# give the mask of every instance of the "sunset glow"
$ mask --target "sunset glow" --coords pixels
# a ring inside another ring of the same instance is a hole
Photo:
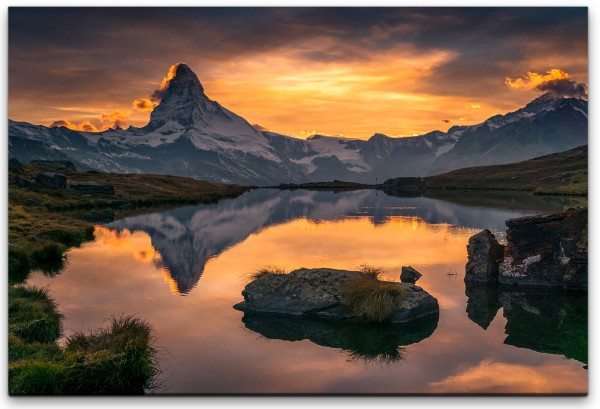
[[[457,125],[468,125],[517,109],[546,91],[540,85],[557,79],[587,84],[587,38],[585,9],[506,9],[482,10],[438,9],[430,12],[423,9],[305,9],[172,9],[165,11],[150,8],[134,17],[128,9],[116,14],[102,9],[38,10],[39,15],[20,9],[11,13],[9,60],[9,119],[95,132],[117,127],[145,126],[158,99],[153,92],[165,89],[174,74],[177,61],[184,61],[198,76],[210,98],[262,128],[301,138],[317,133],[366,139],[378,132],[391,136],[412,136]],[[51,15],[53,36],[37,35],[35,30],[42,30]],[[94,32],[94,36],[70,36],[73,30],[83,33]],[[36,34],[35,44],[27,40]],[[115,44],[113,37],[123,39]]]

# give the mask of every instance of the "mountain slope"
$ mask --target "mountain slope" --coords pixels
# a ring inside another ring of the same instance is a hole
[[[497,115],[477,125],[453,127],[446,132],[434,131],[417,137],[395,138],[376,133],[368,140],[314,135],[305,141],[272,132],[260,132],[242,118],[207,97],[198,78],[186,64],[178,64],[158,106],[152,111],[149,123],[142,128],[114,129],[96,133],[73,131],[63,127],[52,128],[20,122],[9,121],[9,156],[24,161],[39,159],[71,160],[80,168],[125,173],[153,173],[177,175],[207,180],[252,185],[266,185],[323,181],[335,179],[370,183],[400,176],[426,176],[469,166],[514,162],[573,148],[587,143],[587,101],[573,98],[557,98],[546,93],[523,108],[505,115]]]

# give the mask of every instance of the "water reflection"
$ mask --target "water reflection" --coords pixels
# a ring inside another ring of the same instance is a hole
[[[587,364],[587,298],[585,294],[570,293],[557,289],[526,287],[518,287],[467,285],[466,290],[467,300],[467,314],[470,319],[486,330],[502,306],[503,315],[506,320],[505,330],[506,336],[504,344],[546,353],[558,354]]]
[[[523,216],[533,212],[510,208],[491,208],[475,207],[423,197],[396,197],[372,190],[363,190],[340,193],[299,190],[285,191],[270,189],[261,189],[246,193],[242,197],[212,205],[188,207],[161,212],[130,217],[110,223],[106,226],[120,233],[125,230],[132,232],[141,231],[149,235],[153,246],[160,255],[159,266],[165,270],[174,284],[175,291],[180,294],[187,294],[195,287],[205,268],[207,261],[264,229],[298,219],[316,222],[331,221],[362,217],[366,218],[375,226],[383,226],[393,218],[403,217],[433,224],[479,228],[486,227],[498,232],[505,229],[504,221],[509,218]],[[549,211],[561,209],[569,199],[541,197],[521,193],[516,199],[511,196],[505,197],[505,201],[515,207],[515,203],[534,201],[537,207]],[[495,192],[494,205],[503,202]],[[454,199],[460,201],[464,195],[460,191]],[[453,197],[445,194],[445,200]]]
[[[95,240],[69,252],[66,269],[53,278],[34,272],[27,284],[48,287],[64,315],[65,338],[76,331],[102,326],[106,317],[127,313],[147,319],[155,328],[158,345],[169,352],[163,361],[165,393],[516,393],[586,393],[587,372],[579,361],[505,343],[508,319],[498,312],[484,330],[467,317],[465,287],[462,278],[467,257],[466,243],[477,228],[504,229],[504,219],[550,210],[561,204],[550,201],[541,203],[541,208],[528,210],[469,206],[444,199],[391,197],[372,190],[340,193],[260,190],[215,205],[191,207],[132,217],[97,229]],[[324,267],[353,269],[364,263],[386,268],[385,279],[398,280],[402,265],[411,265],[424,275],[418,284],[440,301],[440,315],[436,327],[412,334],[414,341],[399,333],[380,337],[367,330],[362,339],[347,335],[335,340],[329,326],[274,323],[241,319],[244,314],[230,307],[239,302],[249,272],[269,263],[290,269]],[[480,317],[492,317],[497,309],[485,307]],[[377,362],[396,359],[388,365],[367,364],[373,356]],[[174,296],[169,290],[177,293],[187,291],[186,297]],[[474,316],[481,310],[471,304]],[[525,346],[523,339],[512,343]],[[565,307],[568,321],[571,307]],[[527,303],[539,308],[534,300]],[[533,333],[527,341],[535,341]]]
[[[404,360],[406,352],[404,346],[419,342],[431,336],[436,329],[439,317],[437,316],[404,325],[384,325],[335,322],[328,320],[261,314],[251,314],[245,313],[242,320],[246,328],[269,339],[276,339],[288,341],[301,341],[306,339],[317,345],[344,350],[349,360],[367,363],[391,364]]]

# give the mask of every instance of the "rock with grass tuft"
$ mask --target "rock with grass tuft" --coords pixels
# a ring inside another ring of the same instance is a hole
[[[344,321],[404,323],[439,313],[439,308],[437,300],[421,288],[412,284],[383,281],[372,278],[360,271],[353,271],[322,268],[309,269],[301,268],[286,274],[262,274],[247,285],[242,293],[245,300],[233,307],[246,313],[277,314],[321,318]]]

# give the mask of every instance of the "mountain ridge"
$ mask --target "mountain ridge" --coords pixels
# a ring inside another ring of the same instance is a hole
[[[152,112],[148,124],[141,128],[113,129],[98,133],[80,132],[61,127],[52,128],[9,120],[9,156],[24,161],[39,159],[71,160],[80,168],[125,173],[150,173],[169,174],[213,181],[253,185],[307,182],[339,179],[368,183],[400,176],[426,176],[464,167],[520,161],[573,148],[587,143],[587,101],[573,98],[558,98],[545,93],[520,109],[503,115],[496,115],[479,124],[468,126],[453,126],[447,132],[435,131],[413,137],[395,138],[376,132],[367,140],[319,135],[303,140],[269,131],[259,131],[243,118],[209,99],[196,75],[187,65],[179,63],[162,93],[162,99]]]

